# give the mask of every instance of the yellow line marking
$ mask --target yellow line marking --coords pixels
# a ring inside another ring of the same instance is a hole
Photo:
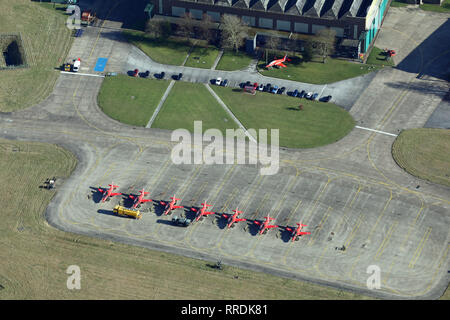
[[[419,244],[419,245],[414,253],[413,257],[410,262],[409,264],[409,268],[413,268],[415,264],[420,256],[424,246],[428,239],[432,229],[433,228],[429,227],[422,238]]]
[[[309,246],[313,245],[315,241],[318,237],[318,235],[322,229],[324,224],[325,224],[328,219],[328,218],[330,215],[330,210],[332,210],[332,208],[330,205],[319,223],[319,228],[316,232],[312,233],[312,236],[308,242],[308,246]]]
[[[394,230],[398,223],[398,221],[395,221],[391,226],[388,231],[384,239],[376,253],[374,257],[374,260],[376,260],[380,257],[388,243]]]

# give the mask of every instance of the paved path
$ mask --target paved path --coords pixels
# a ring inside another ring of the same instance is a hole
[[[222,100],[215,92],[214,89],[213,91],[209,85],[210,84],[205,84],[205,86],[208,90],[218,102],[222,107],[228,114],[238,125],[244,132],[247,137],[253,142],[257,142],[256,141],[255,137],[252,136],[243,125],[235,116],[232,112],[226,105]]]
[[[151,128],[152,125],[157,116],[161,109],[171,90],[175,83],[174,79],[173,81],[172,79],[171,81],[165,92],[158,105],[149,121],[146,126],[146,128]]]

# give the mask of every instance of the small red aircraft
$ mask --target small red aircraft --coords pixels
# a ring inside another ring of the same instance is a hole
[[[144,199],[145,195],[148,195],[149,193],[150,192],[145,192],[143,188],[140,192],[139,190],[139,195],[137,196],[129,194],[130,199],[134,200],[134,202],[132,208],[134,209],[141,206],[140,205],[141,203],[150,202],[153,200],[149,199]]]
[[[258,234],[263,234],[265,233],[267,229],[279,227],[276,225],[270,225],[270,221],[273,220],[275,220],[275,218],[272,218],[268,216],[266,216],[264,221],[256,221],[256,220],[253,222],[259,226],[260,226]]]
[[[312,233],[310,232],[303,232],[301,231],[303,227],[308,226],[300,223],[297,223],[297,227],[295,228],[286,227],[285,230],[291,232],[291,241],[295,241],[299,240],[299,236],[305,235],[309,235]]]
[[[206,211],[207,207],[213,206],[211,205],[210,205],[205,202],[203,203],[200,204],[203,206],[203,207],[199,209],[193,208],[191,210],[198,213],[197,214],[195,220],[195,221],[199,221],[203,216],[209,215],[214,213],[215,212],[210,212]]]
[[[228,219],[227,228],[231,228],[235,226],[234,225],[235,222],[246,221],[246,219],[242,218],[238,218],[238,215],[243,212],[241,211],[239,211],[236,207],[236,210],[231,210],[236,213],[232,214],[234,215],[222,214],[222,216],[227,219]]]
[[[266,68],[272,68],[274,66],[285,67],[283,68],[287,67],[283,62],[287,61],[291,61],[291,59],[287,59],[287,55],[285,55],[282,59],[278,59],[274,60],[267,65],[266,64]]]
[[[114,189],[118,188],[120,186],[115,185],[114,186],[114,183],[108,185],[110,188],[106,190],[99,188],[98,187],[98,191],[105,195],[103,196],[102,201],[103,202],[108,201],[110,197],[118,195],[120,195],[123,193],[113,193]]]
[[[167,203],[162,201],[160,202],[161,204],[166,206],[163,214],[165,215],[169,214],[172,210],[180,208],[184,208],[184,206],[176,205],[177,201],[180,201],[181,199],[175,197],[175,194],[174,196],[169,198],[173,200],[169,203]]]

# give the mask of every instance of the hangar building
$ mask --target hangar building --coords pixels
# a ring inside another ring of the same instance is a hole
[[[252,27],[256,28],[269,29],[295,33],[314,34],[319,30],[325,28],[333,28],[339,38],[357,40],[352,42],[358,44],[358,53],[367,53],[382,24],[391,0],[150,0],[154,7],[154,13],[159,15],[175,17],[181,17],[188,11],[195,19],[201,19],[204,13],[210,15],[214,21],[219,22],[222,14],[230,14],[239,16]]]

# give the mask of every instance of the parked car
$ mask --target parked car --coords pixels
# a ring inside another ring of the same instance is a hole
[[[298,95],[298,98],[304,98],[306,93],[303,89]]]
[[[281,87],[280,91],[281,89],[281,94],[284,93],[285,89],[286,91],[286,87]]]
[[[314,93],[311,97],[311,100],[316,100],[318,96],[318,93]]]
[[[299,96],[298,95],[298,90],[296,89],[292,92],[292,96],[295,97]]]
[[[164,79],[165,73],[166,72],[161,72],[160,77],[160,79]]]
[[[318,100],[324,102],[329,102],[331,100],[332,96],[330,95],[323,97]]]
[[[261,83],[258,88],[259,91],[263,91],[264,87],[263,83],[262,85]]]
[[[313,94],[312,92],[309,92],[305,94],[305,98],[307,99],[311,99],[311,98]]]
[[[141,77],[143,78],[147,78],[149,76],[150,72],[149,70],[146,70],[146,72],[140,74]]]
[[[271,93],[274,94],[277,92],[278,88],[278,86],[276,85],[272,88]]]
[[[258,87],[258,83],[256,81],[253,85],[254,88],[256,89]]]
[[[137,77],[139,73],[139,70],[137,69],[136,68],[133,72],[133,77]]]
[[[220,77],[219,76],[216,80],[215,84],[218,85],[220,85],[222,81],[222,78]]]
[[[182,73],[177,74],[179,75],[173,75],[172,78],[174,80],[181,80],[182,76]]]
[[[276,93],[277,94],[282,94],[283,92],[283,88],[279,88]]]
[[[228,86],[228,79],[224,79],[221,83],[220,85],[223,86]]]

